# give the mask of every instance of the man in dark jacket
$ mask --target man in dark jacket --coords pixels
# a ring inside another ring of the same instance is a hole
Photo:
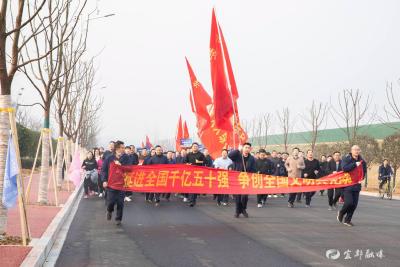
[[[121,158],[124,152],[124,143],[121,141],[116,141],[114,145],[115,149],[113,154],[108,156],[104,161],[102,167],[102,175],[103,187],[107,189],[107,220],[111,220],[114,209],[115,203],[117,206],[117,213],[115,219],[117,225],[121,225],[122,218],[123,214],[124,202],[125,191],[117,190],[106,187],[108,186],[109,168],[111,163],[114,162],[117,164],[124,165],[121,161]],[[118,177],[123,180],[125,177]]]
[[[250,154],[251,148],[251,143],[244,143],[242,149],[237,150],[233,150],[227,155],[233,162],[233,169],[241,172],[256,173],[257,171],[254,157]],[[247,209],[248,195],[235,195],[236,211],[234,217],[238,218],[242,213],[244,217],[248,218],[248,214],[246,210]]]
[[[111,141],[109,142],[109,146],[108,150],[104,151],[103,156],[103,160],[104,160],[108,157],[114,154],[115,148],[115,142],[113,141]]]
[[[186,163],[185,160],[186,160],[186,156],[187,154],[185,149],[182,149],[179,154],[179,156],[177,156],[175,160],[176,160],[176,164],[182,164]]]
[[[320,164],[318,160],[313,157],[313,152],[312,150],[308,150],[306,154],[306,158],[304,161],[305,167],[303,170],[303,177],[307,179],[317,179],[321,170],[320,169]],[[306,203],[305,207],[310,208],[311,201],[312,197],[315,193],[316,192],[306,192],[305,195]]]
[[[199,151],[199,147],[198,143],[194,142],[192,145],[191,149],[192,151],[191,152],[187,154],[185,161],[186,164],[194,165],[199,166],[205,166],[205,159],[206,161],[204,154]],[[189,205],[190,207],[194,207],[196,205],[197,197],[198,194],[189,194],[190,203]]]
[[[378,176],[378,180],[380,181],[379,185],[379,189],[382,189],[383,185],[387,183],[388,180],[390,180],[393,173],[392,167],[390,166],[387,159],[384,159],[384,160],[378,171],[379,175]]]
[[[341,153],[337,151],[333,153],[333,159],[328,162],[327,167],[326,174],[328,175],[336,173],[342,171],[342,166]],[[343,191],[342,188],[337,188],[335,189],[328,189],[328,196],[329,210],[333,210],[337,208],[337,203]]]
[[[264,149],[260,149],[259,152],[259,157],[256,161],[256,169],[257,173],[268,175],[273,175],[274,173],[274,164],[271,160],[267,158],[267,153]],[[266,194],[258,194],[257,197],[257,206],[258,208],[262,208],[265,204],[267,200],[268,195]]]
[[[163,155],[163,151],[160,145],[156,145],[158,146],[155,146],[155,155],[151,157],[147,164],[148,165],[154,165],[165,164],[169,164],[168,161],[167,157]],[[158,205],[159,207],[160,199],[160,193],[150,193],[148,200],[149,198],[152,202],[154,200],[156,208]]]
[[[137,153],[136,149],[134,145],[130,145],[131,151],[131,156],[130,154],[132,165],[138,165],[139,163],[139,157]]]
[[[350,226],[354,226],[352,222],[351,222],[353,214],[356,209],[358,204],[359,196],[361,189],[361,183],[359,183],[354,185],[345,187],[343,190],[344,200],[344,204],[342,208],[338,213],[337,220],[345,225]],[[365,160],[361,156],[361,150],[359,146],[355,145],[351,149],[351,153],[344,157],[342,161],[342,165],[343,171],[348,172],[353,170],[362,164],[364,178],[367,172],[367,166]],[[344,218],[345,214],[347,216]]]
[[[205,157],[205,159],[204,166],[209,167],[213,167],[213,163],[214,161],[210,154],[209,153],[208,149],[204,149],[203,152],[203,153]]]

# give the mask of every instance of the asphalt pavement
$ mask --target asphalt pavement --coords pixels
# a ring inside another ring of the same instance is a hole
[[[162,201],[159,208],[145,202],[143,194],[134,194],[134,202],[126,203],[122,225],[117,227],[113,221],[106,221],[104,201],[100,199],[83,199],[73,221],[56,266],[209,266],[370,266],[400,266],[400,200],[383,200],[372,197],[361,196],[359,206],[353,218],[354,227],[344,226],[336,221],[336,211],[328,211],[327,196],[314,196],[311,208],[305,208],[303,204],[297,204],[294,209],[287,208],[287,198],[269,198],[265,207],[257,209],[254,195],[250,198],[248,210],[250,218],[234,218],[234,202],[226,207],[216,205],[211,196],[200,196],[196,207],[190,208],[178,198],[172,198],[170,202]]]

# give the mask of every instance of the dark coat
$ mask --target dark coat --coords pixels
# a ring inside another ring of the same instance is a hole
[[[255,162],[255,158],[250,154],[246,157],[242,156],[242,155],[241,151],[237,150],[233,150],[229,152],[228,156],[233,162],[233,170],[239,171],[243,172],[244,171],[252,173],[256,173],[257,171]],[[243,163],[243,162],[245,162],[245,169]]]

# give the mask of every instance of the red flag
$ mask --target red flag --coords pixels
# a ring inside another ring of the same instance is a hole
[[[184,139],[188,139],[189,137],[189,133],[186,121],[184,121],[183,130],[183,137]]]
[[[235,114],[236,117],[238,117],[238,113],[237,100],[239,96],[236,84],[229,55],[227,48],[227,47],[223,34],[222,30],[219,24],[218,25],[219,29],[222,43],[227,70],[230,85],[231,93],[232,95]]]
[[[223,53],[221,45],[221,40],[219,34],[217,21],[215,16],[215,12],[213,8],[212,17],[211,29],[210,46],[210,56],[211,74],[213,90],[214,117],[215,119],[216,127],[230,131],[233,131],[232,125],[231,118],[234,113],[233,104],[231,93],[228,87],[227,80],[225,72],[225,65]]]
[[[146,135],[146,148],[149,149],[153,147],[153,146],[150,141],[148,135]]]
[[[180,115],[177,127],[176,142],[176,151],[180,151],[181,149],[181,140],[183,137],[182,126],[182,122],[181,115]]]
[[[206,129],[210,125],[211,119],[208,110],[208,106],[212,104],[212,99],[205,90],[202,85],[197,79],[192,69],[188,60],[186,58],[186,61],[191,81],[192,89],[190,93],[190,99],[192,110],[196,115],[197,119],[197,126],[199,133]]]

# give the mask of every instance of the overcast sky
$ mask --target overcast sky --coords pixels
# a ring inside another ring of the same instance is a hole
[[[174,136],[179,113],[188,120],[190,132],[195,132],[194,116],[191,112],[188,95],[190,84],[184,58],[188,57],[198,78],[211,94],[209,58],[209,43],[212,6],[216,6],[217,18],[222,27],[231,58],[239,90],[239,110],[241,118],[251,120],[255,115],[270,112],[289,106],[296,115],[296,130],[303,130],[298,113],[304,112],[313,100],[329,102],[330,97],[336,98],[339,91],[350,88],[359,89],[373,97],[374,103],[381,110],[385,100],[385,86],[387,81],[396,82],[400,77],[400,1],[336,1],[304,0],[280,1],[254,0],[238,1],[230,0],[220,1],[192,0],[146,1],[126,0],[110,1],[97,1],[100,16],[115,12],[115,16],[91,21],[88,54],[94,55],[103,50],[96,63],[98,67],[97,78],[99,88],[106,87],[97,91],[105,98],[101,116],[102,130],[99,134],[100,145],[105,145],[108,140],[121,139],[128,143],[139,144],[148,133],[152,140],[170,138]],[[23,99],[29,102],[36,94],[19,74],[13,88],[26,87]],[[280,132],[276,123],[272,130]],[[91,8],[95,7],[95,1],[91,0]],[[327,126],[336,127],[332,121]]]

